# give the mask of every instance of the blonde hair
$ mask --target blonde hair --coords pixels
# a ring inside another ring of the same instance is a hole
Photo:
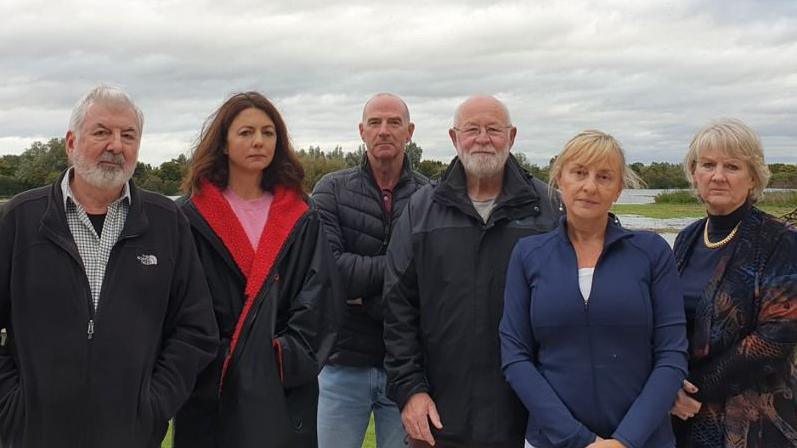
[[[690,184],[695,187],[693,174],[702,150],[716,149],[728,156],[740,159],[748,165],[755,185],[748,194],[748,198],[754,203],[762,197],[771,175],[770,171],[764,159],[763,148],[758,135],[749,127],[738,119],[725,118],[712,122],[698,131],[691,142],[683,163],[683,167],[685,175]]]
[[[643,180],[626,164],[624,152],[619,142],[613,136],[598,130],[586,130],[581,132],[567,142],[562,150],[555,158],[549,174],[549,184],[552,190],[557,187],[556,180],[560,175],[565,164],[575,160],[585,165],[589,165],[616,157],[621,167],[623,188],[639,188],[645,185]]]

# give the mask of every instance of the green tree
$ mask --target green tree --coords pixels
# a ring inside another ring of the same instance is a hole
[[[41,186],[54,182],[62,172],[66,169],[68,165],[64,138],[53,138],[45,143],[39,142],[35,142],[19,156],[19,164],[15,173],[15,179],[29,188]]]
[[[423,149],[418,145],[414,142],[408,142],[405,147],[405,152],[410,161],[411,166],[414,168],[418,168],[422,158]]]
[[[417,170],[430,179],[439,180],[447,167],[447,165],[440,161],[436,160],[424,160],[419,163]]]

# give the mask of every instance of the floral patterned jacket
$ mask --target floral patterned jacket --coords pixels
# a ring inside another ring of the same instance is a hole
[[[697,307],[693,332],[689,336],[690,371],[689,380],[700,388],[695,398],[703,403],[699,413],[678,428],[680,447],[737,447],[742,448],[797,447],[797,403],[795,396],[797,381],[797,364],[794,357],[797,344],[797,230],[753,207],[741,222],[734,248],[721,258]],[[696,240],[701,237],[705,219],[692,224],[678,234],[674,248],[678,269],[682,272]]]

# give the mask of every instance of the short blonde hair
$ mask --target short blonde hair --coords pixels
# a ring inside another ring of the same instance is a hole
[[[684,159],[683,166],[685,175],[690,184],[694,187],[694,179],[693,175],[698,160],[702,151],[710,149],[716,149],[728,156],[740,159],[748,165],[755,185],[748,194],[748,198],[754,203],[761,198],[771,176],[770,171],[764,159],[763,148],[758,135],[749,127],[738,119],[724,118],[713,122],[702,128],[695,136]]]
[[[549,184],[552,190],[557,187],[556,180],[560,175],[565,164],[572,161],[577,161],[585,165],[590,165],[600,161],[604,161],[613,157],[618,160],[621,168],[623,185],[624,188],[639,188],[645,185],[643,180],[626,164],[624,152],[619,142],[613,136],[598,130],[586,130],[581,132],[567,142],[563,149],[555,158],[549,174]]]

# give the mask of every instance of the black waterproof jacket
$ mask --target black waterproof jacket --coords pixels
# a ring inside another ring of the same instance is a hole
[[[388,249],[384,287],[386,366],[388,381],[388,395],[402,409],[413,394],[426,391],[434,400],[443,425],[443,430],[433,432],[436,439],[444,442],[474,446],[522,447],[528,413],[502,376],[498,327],[502,314],[506,270],[513,247],[519,238],[552,230],[559,219],[558,204],[549,195],[547,186],[521,169],[512,156],[507,161],[502,192],[486,223],[476,211],[467,195],[465,174],[461,162],[455,158],[438,186],[421,188],[412,198],[396,227]]]
[[[318,396],[317,376],[333,345],[341,318],[344,302],[333,260],[316,211],[305,211],[294,223],[277,226],[285,233],[268,235],[269,240],[285,240],[242,324],[238,341],[232,354],[219,392],[223,364],[245,302],[244,292],[247,280],[228,249],[192,201],[180,200],[179,204],[189,220],[210,287],[222,342],[217,358],[200,377],[196,389],[175,420],[174,448],[308,448],[317,446],[316,420]],[[274,204],[269,213],[269,221],[280,219],[283,214]]]
[[[326,175],[316,185],[313,195],[313,202],[321,214],[324,230],[331,246],[343,283],[346,300],[362,298],[362,305],[351,303],[346,305],[345,317],[333,353],[328,360],[330,364],[361,367],[383,367],[384,345],[382,335],[382,290],[386,251],[393,225],[398,219],[412,194],[428,182],[424,176],[411,171],[409,160],[405,155],[402,174],[394,189],[392,214],[388,215],[383,205],[382,193],[374,178],[365,155],[361,165]]]
[[[98,307],[95,313],[83,264],[67,224],[60,181],[53,185],[22,193],[5,205],[0,223],[0,325],[9,333],[0,355],[0,446],[34,448],[159,447],[169,420],[188,397],[198,374],[216,354],[218,339],[209,292],[190,234],[189,224],[170,199],[136,188],[131,181],[131,202],[125,226],[110,255]],[[94,321],[93,335],[87,334],[90,318]]]

